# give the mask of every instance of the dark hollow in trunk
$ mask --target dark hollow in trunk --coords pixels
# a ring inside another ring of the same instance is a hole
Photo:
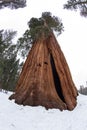
[[[57,91],[57,93],[62,101],[65,102],[64,99],[62,92],[60,80],[57,72],[56,69],[55,65],[52,54],[50,54],[50,59],[52,70],[54,82],[56,91]]]
[[[74,83],[67,63],[63,53],[53,33],[51,33],[48,38],[41,38],[36,41],[35,42],[32,47],[29,53],[24,65],[17,84],[14,94],[10,96],[10,99],[15,99],[15,102],[19,104],[34,106],[38,106],[39,105],[43,106],[48,109],[50,108],[54,108],[62,110],[68,109],[69,110],[73,110],[75,107],[77,103],[77,97],[78,93]]]

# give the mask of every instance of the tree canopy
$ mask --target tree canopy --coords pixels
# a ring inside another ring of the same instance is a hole
[[[76,10],[79,9],[80,10],[80,14],[83,16],[87,17],[87,0],[68,0],[66,4],[65,3],[64,8],[74,10],[72,9]]]
[[[12,9],[16,9],[25,7],[26,5],[26,0],[0,0],[0,9],[5,8],[3,7],[8,7]]]
[[[27,51],[28,53],[31,44],[35,42],[34,41],[38,39],[39,38],[40,38],[44,35],[46,37],[48,36],[50,32],[54,31],[58,34],[56,35],[60,35],[62,32],[64,27],[63,26],[63,22],[62,24],[61,19],[55,16],[51,16],[53,15],[49,12],[43,12],[41,17],[39,18],[34,18],[34,17],[30,19],[30,21],[28,23],[29,30],[28,28],[23,35],[23,37],[19,38],[18,43],[19,49],[21,46],[22,50],[22,54],[25,55],[26,53]]]

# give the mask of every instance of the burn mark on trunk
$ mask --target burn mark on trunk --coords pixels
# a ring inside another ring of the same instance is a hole
[[[52,70],[53,76],[55,87],[56,90],[58,95],[63,102],[65,102],[64,99],[62,92],[60,80],[57,72],[56,69],[54,61],[52,54],[50,54],[50,59]]]
[[[41,67],[41,66],[40,62],[39,64],[36,65],[40,67]]]
[[[49,64],[45,61],[44,60],[44,64],[48,65]]]

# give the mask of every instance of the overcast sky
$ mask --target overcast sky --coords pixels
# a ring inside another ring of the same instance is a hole
[[[33,17],[40,17],[42,13],[43,12],[50,11],[53,15],[57,16],[62,19],[62,21],[64,25],[64,32],[57,38],[63,52],[65,56],[69,66],[74,82],[75,83],[77,88],[79,88],[79,86],[83,84],[84,86],[87,79],[87,35],[87,18],[81,17],[79,14],[79,10],[78,12],[72,11],[70,11],[63,9],[63,4],[64,4],[66,0],[44,0],[29,0],[29,1],[27,0],[27,7],[22,9],[13,10],[6,8],[2,10],[0,10],[0,30],[3,29],[10,29],[18,31],[18,33],[17,37],[20,37],[28,27],[27,24],[28,21]]]

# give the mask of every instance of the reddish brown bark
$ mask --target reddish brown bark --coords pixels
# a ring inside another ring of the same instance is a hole
[[[69,68],[63,53],[54,35],[52,34],[46,39],[41,39],[35,42],[28,56],[24,65],[18,81],[18,83],[16,87],[15,92],[13,95],[11,95],[10,99],[15,99],[15,102],[19,104],[34,106],[36,106],[40,105],[44,106],[48,109],[49,108],[58,108],[61,110],[65,109],[72,110],[74,109],[77,103],[76,100],[77,94],[77,90],[73,82]]]

